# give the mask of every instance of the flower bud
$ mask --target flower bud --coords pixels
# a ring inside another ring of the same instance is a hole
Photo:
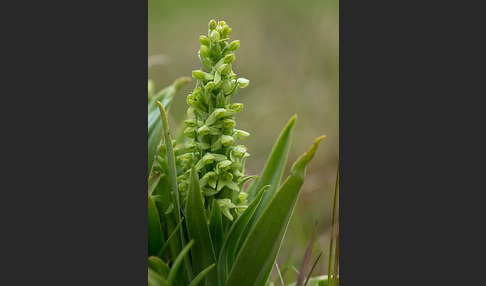
[[[209,22],[208,26],[210,30],[214,30],[216,28],[217,24],[215,20],[213,19]]]
[[[189,152],[194,152],[198,151],[198,147],[195,142],[194,142],[190,143],[190,144],[186,146],[186,150]]]
[[[200,54],[205,57],[208,57],[210,52],[210,51],[207,45],[201,45],[200,50]]]
[[[248,86],[249,84],[249,80],[244,78],[239,78],[237,81],[239,87],[243,89],[244,88]]]
[[[229,168],[232,163],[230,160],[226,160],[219,162],[217,165],[217,167],[221,170],[225,170],[225,171],[229,169]]]
[[[236,138],[240,140],[244,140],[248,138],[250,134],[249,133],[242,130],[235,129],[235,134],[233,135],[237,137]]]
[[[222,33],[223,37],[225,37],[230,34],[232,30],[228,25],[224,25],[222,29]]]
[[[196,70],[192,71],[192,77],[196,79],[203,79],[204,77],[204,72],[201,70]]]
[[[198,128],[198,133],[203,136],[209,134],[210,131],[208,126],[206,125],[201,126],[203,127]]]
[[[225,56],[223,60],[224,63],[232,63],[235,59],[235,55],[233,54],[229,54]]]
[[[205,72],[204,75],[204,79],[208,81],[213,80],[214,78],[214,76],[212,74],[208,73]]]
[[[231,119],[227,119],[223,121],[223,125],[225,128],[229,128],[229,129],[233,128],[236,124],[237,123],[233,120]]]
[[[242,205],[246,204],[246,199],[248,195],[247,193],[241,192],[240,192],[237,197],[236,203],[239,204],[237,205],[244,204]]]
[[[233,155],[239,158],[243,157],[245,155],[247,148],[245,146],[241,145],[238,145],[233,148]]]
[[[210,44],[210,43],[209,39],[205,36],[201,35],[199,38],[199,40],[202,46],[203,45],[209,46]]]
[[[228,64],[224,64],[222,65],[218,68],[217,69],[218,73],[221,74],[226,74],[229,70],[229,66]]]
[[[234,111],[236,112],[240,112],[242,109],[244,105],[241,103],[233,103],[230,105],[230,109],[236,110]]]
[[[215,42],[219,40],[220,38],[220,34],[215,30],[213,30],[210,35],[210,38],[212,42]]]
[[[194,127],[188,127],[184,130],[184,134],[189,137],[191,138],[195,138],[194,131]]]
[[[211,92],[215,87],[215,86],[214,82],[209,82],[205,87],[205,92]]]
[[[185,123],[187,127],[195,127],[197,124],[196,119],[187,119],[189,120],[185,120],[184,123]]]
[[[238,40],[236,40],[232,42],[231,43],[229,47],[229,50],[232,51],[234,51],[238,49],[240,45],[240,41]]]
[[[231,89],[231,85],[229,81],[230,80],[224,80],[222,84],[222,88],[221,86],[222,92],[226,92],[225,93],[230,91]]]
[[[222,135],[221,140],[221,141],[224,146],[228,146],[232,144],[234,140],[235,139],[231,136],[226,135]]]
[[[197,102],[196,95],[194,94],[189,94],[187,97],[186,101],[188,105],[193,106],[197,104]]]

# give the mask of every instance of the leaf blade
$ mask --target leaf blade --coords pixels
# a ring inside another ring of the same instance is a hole
[[[222,283],[227,280],[228,275],[234,262],[234,257],[236,254],[236,246],[241,235],[241,234],[245,229],[255,210],[260,202],[265,190],[269,186],[264,186],[260,191],[256,198],[252,201],[248,207],[229,229],[228,234],[225,239],[223,245],[218,261],[218,272],[220,285],[224,285]]]
[[[163,244],[162,231],[158,211],[156,206],[150,194],[148,194],[148,256],[153,256],[157,255]]]
[[[183,249],[179,254],[176,259],[175,259],[168,276],[167,282],[171,285],[172,285],[176,276],[177,272],[190,249],[193,245],[195,240],[191,240]]]
[[[239,253],[229,275],[226,285],[245,285],[264,286],[266,283],[281,245],[282,240],[293,212],[304,181],[306,166],[313,158],[319,144],[324,137],[322,136],[315,140],[314,145],[295,162],[292,167],[291,174],[286,180],[265,209],[248,236]],[[258,253],[255,254],[254,249],[259,249]]]
[[[189,238],[195,240],[194,246],[191,251],[191,254],[194,273],[199,273],[212,264],[216,263],[216,259],[206,218],[202,198],[203,194],[200,188],[198,175],[194,166],[192,166],[190,173],[189,191],[188,192],[186,202],[186,224]],[[204,279],[206,285],[217,285],[218,281],[217,271],[211,271]]]
[[[193,279],[189,285],[190,286],[194,286],[199,285],[199,284],[207,274],[210,271],[215,267],[215,264],[212,264],[202,271]]]
[[[154,270],[155,271],[164,278],[167,279],[170,269],[164,261],[163,261],[159,258],[155,256],[149,256],[148,259],[148,267]]]
[[[282,131],[277,140],[267,161],[260,177],[251,184],[248,190],[248,200],[250,203],[255,195],[255,192],[265,185],[270,185],[260,204],[254,214],[249,224],[249,226],[242,235],[244,241],[260,216],[271,200],[274,196],[278,188],[285,167],[291,143],[292,135],[297,117],[295,114],[289,121]],[[243,245],[240,243],[238,249]]]

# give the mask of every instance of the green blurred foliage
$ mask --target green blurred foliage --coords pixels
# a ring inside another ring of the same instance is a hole
[[[251,136],[244,142],[251,156],[247,160],[246,170],[248,174],[259,174],[280,132],[294,113],[298,115],[286,171],[284,177],[288,174],[292,162],[301,154],[310,147],[316,138],[323,134],[327,136],[322,143],[313,161],[308,167],[306,180],[277,261],[286,283],[295,281],[297,274],[291,267],[299,269],[316,220],[319,221],[318,234],[314,247],[312,258],[316,259],[320,252],[325,251],[312,275],[327,274],[327,265],[333,194],[339,154],[339,13],[338,0],[266,1],[257,0],[235,1],[202,1],[186,0],[172,1],[148,0],[148,53],[149,59],[148,78],[154,80],[157,91],[168,85],[181,76],[191,76],[192,70],[202,68],[197,55],[199,48],[199,35],[207,35],[207,23],[212,19],[225,21],[232,29],[231,40],[241,40],[241,46],[237,51],[233,69],[237,75],[251,80],[249,87],[238,92],[233,102],[241,102],[246,106],[237,116],[237,128],[250,132]],[[172,132],[178,132],[178,123],[185,119],[187,107],[185,100],[194,87],[195,80],[182,88],[172,103],[170,123]]]

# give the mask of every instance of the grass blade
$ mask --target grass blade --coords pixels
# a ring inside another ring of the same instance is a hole
[[[180,267],[183,261],[190,249],[193,245],[195,240],[191,240],[183,249],[179,254],[176,259],[175,259],[168,276],[167,282],[171,285],[172,285],[176,276],[176,274]]]
[[[177,174],[175,161],[175,157],[172,144],[172,140],[169,133],[169,129],[167,115],[165,110],[162,104],[157,100],[157,104],[159,107],[160,115],[162,123],[162,128],[165,144],[168,167],[170,187],[175,198],[176,206],[174,210],[176,215],[176,223],[179,223],[181,219],[180,211],[181,207],[178,189],[177,178]],[[185,264],[188,275],[191,280],[193,277],[193,271],[189,259],[185,257]],[[185,243],[185,239],[182,227],[180,229],[181,242],[184,246]]]
[[[191,251],[193,269],[194,273],[198,273],[202,271],[207,267],[216,262],[215,255],[207,222],[206,217],[204,212],[203,195],[200,188],[198,176],[194,166],[192,166],[190,173],[189,189],[186,202],[186,224],[189,238],[195,240],[195,244]],[[217,271],[211,271],[205,278],[205,285],[218,285],[218,280]]]
[[[337,199],[339,187],[339,165],[338,168],[336,180],[336,184],[334,197],[333,208],[332,220],[331,229],[330,243],[329,256],[328,268],[329,284],[333,286],[332,267],[333,243],[334,233],[333,233],[335,221],[336,207],[337,203]]]
[[[311,239],[307,247],[301,267],[299,271],[299,274],[297,282],[297,286],[302,286],[305,276],[306,271],[310,260],[310,256],[316,232],[318,222],[316,220],[315,224]]]
[[[339,259],[339,233],[337,233],[336,238],[336,248],[335,253],[334,266],[333,276],[334,278],[338,277]],[[334,285],[337,285],[335,282]]]
[[[321,252],[318,256],[313,265],[310,271],[304,284],[304,286],[307,286],[308,283],[310,278],[311,278],[312,273],[316,266],[320,258],[323,253],[322,250]]]
[[[157,255],[163,244],[162,232],[161,227],[158,210],[151,196],[148,193],[148,256],[153,256]]]
[[[165,88],[154,96],[151,97],[148,103],[148,173],[150,173],[157,149],[159,143],[163,137],[162,132],[162,125],[159,119],[159,113],[157,110],[157,106],[156,102],[159,100],[166,110],[167,109],[175,94],[180,88],[192,79],[186,77],[182,77],[175,80],[173,84]]]
[[[165,251],[172,241],[178,234],[179,229],[181,226],[184,219],[182,217],[178,224],[174,230],[163,245],[157,255],[157,257],[162,258],[163,258],[162,256],[165,252]]]
[[[199,285],[199,284],[209,271],[211,271],[215,266],[215,264],[212,264],[198,274],[192,281],[189,285],[190,286],[194,286]]]
[[[312,159],[320,142],[325,136],[318,137],[313,146],[294,163],[291,170],[291,174],[286,180],[265,209],[261,216],[256,223],[242,247],[230,272],[226,286],[237,285],[243,285],[262,286],[266,283],[276,258],[293,212],[304,181],[305,173],[307,165]],[[258,252],[254,251],[258,248]]]

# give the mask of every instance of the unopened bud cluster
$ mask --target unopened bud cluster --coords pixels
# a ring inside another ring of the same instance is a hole
[[[245,146],[238,143],[248,137],[249,133],[235,128],[235,114],[242,110],[243,104],[230,102],[230,98],[240,89],[248,86],[249,80],[242,78],[238,78],[231,68],[235,58],[234,52],[240,47],[240,42],[237,40],[230,43],[228,37],[232,29],[223,21],[210,20],[209,24],[208,36],[200,36],[201,47],[198,54],[204,70],[194,70],[191,75],[197,80],[196,86],[192,93],[187,96],[187,102],[189,106],[187,113],[194,118],[185,121],[186,128],[184,132],[187,137],[193,138],[193,142],[186,146],[187,153],[179,156],[183,174],[178,177],[178,185],[183,198],[187,195],[189,183],[189,172],[193,164],[199,175],[201,189],[205,198],[205,205],[208,213],[214,199],[218,203],[223,213],[228,219],[233,220],[233,216],[241,214],[247,206],[246,193],[241,192],[241,187],[248,178],[244,173],[245,158],[249,155]]]

